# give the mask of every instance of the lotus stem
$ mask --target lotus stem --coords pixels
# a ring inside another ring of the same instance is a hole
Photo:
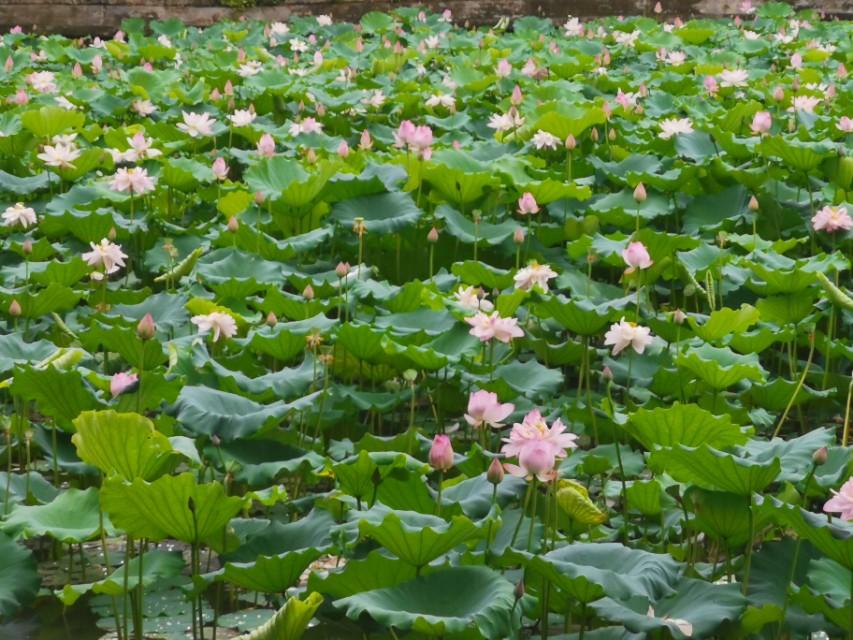
[[[143,614],[144,606],[143,583],[143,550],[144,542],[140,540],[137,557],[138,559],[138,583],[136,588],[137,606],[137,618],[134,625],[135,640],[142,640],[143,628]]]
[[[129,580],[129,563],[133,546],[133,538],[128,534],[126,537],[123,578],[123,623],[123,638],[129,638],[129,614],[128,609],[130,597],[128,586]]]
[[[797,385],[773,433],[772,438],[777,437],[798,395],[804,384],[805,379],[810,369],[815,349],[815,340],[813,332],[809,337],[810,344],[810,348],[807,360],[804,368]],[[849,416],[849,408],[850,404],[848,395],[848,418]],[[845,421],[845,434],[846,432],[847,421]]]
[[[627,494],[624,468],[621,454],[620,439],[618,435],[614,439],[615,448],[617,457],[617,461],[619,469],[621,485],[621,497],[620,502],[623,518],[623,544],[628,545],[628,523],[627,500]]]
[[[439,470],[438,475],[438,486],[436,502],[436,515],[441,517],[442,495],[442,487],[444,476],[444,472]]]
[[[532,482],[532,505],[529,528],[528,530],[527,549],[529,552],[532,543],[536,512],[537,505],[538,489],[537,483],[539,483],[535,475]]]
[[[529,483],[527,488],[520,516],[515,528],[510,542],[510,546],[514,545],[515,543],[523,521],[524,515],[527,509],[529,502],[533,486],[533,483]]]
[[[751,563],[755,531],[755,520],[753,508],[752,492],[748,497],[748,509],[749,531],[749,537],[747,541],[747,546],[745,552],[745,564],[742,588],[742,592],[745,597],[748,593],[751,568]]]
[[[848,388],[848,391],[843,428],[842,439],[842,448],[847,446],[849,432],[851,412],[851,396],[853,396],[853,380],[852,378]]]

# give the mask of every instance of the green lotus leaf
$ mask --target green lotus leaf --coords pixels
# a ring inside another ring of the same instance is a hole
[[[722,452],[704,444],[698,447],[686,447],[681,445],[667,449],[656,449],[649,458],[649,464],[659,469],[664,469],[667,473],[680,482],[691,483],[706,489],[727,491],[742,496],[749,496],[756,492],[762,491],[777,478],[782,467],[778,458],[774,457],[768,460],[756,460]]]
[[[295,584],[308,566],[314,561],[321,556],[321,551],[315,548],[310,548],[297,551],[287,552],[272,556],[258,556],[256,560],[244,563],[226,562],[222,571],[222,579],[241,588],[264,593],[279,593],[284,591]]]
[[[579,483],[569,480],[561,480],[558,485],[556,496],[557,505],[574,521],[582,525],[588,526],[600,524],[606,521],[607,517],[591,500],[585,487]]]
[[[707,490],[692,486],[687,489],[684,498],[686,505],[695,515],[694,519],[690,521],[690,525],[718,540],[722,540],[727,548],[731,549],[746,543],[750,536],[749,503],[747,497],[730,493]],[[756,527],[760,529],[762,522],[767,519],[759,516],[756,519]]]
[[[683,404],[676,402],[670,406],[651,409],[640,408],[631,415],[624,428],[648,450],[652,450],[658,447],[672,447],[680,444],[691,447],[697,447],[703,444],[719,449],[727,449],[733,445],[744,444],[748,438],[748,433],[742,428],[732,423],[728,415],[718,416],[694,404]]]
[[[585,603],[593,602],[608,595],[621,600],[636,596],[656,600],[671,593],[682,572],[682,566],[666,554],[657,554],[637,549],[632,549],[617,543],[573,543],[542,555],[522,554],[529,570],[536,572],[572,598]]]
[[[323,597],[316,593],[311,593],[303,600],[293,597],[289,598],[279,611],[267,622],[260,627],[247,634],[238,636],[233,640],[299,640],[304,634],[312,618],[323,602]]]
[[[122,566],[103,579],[93,583],[67,584],[61,589],[55,591],[56,596],[66,606],[73,606],[79,598],[87,593],[106,594],[112,596],[120,596],[125,593],[124,584],[126,571],[128,592],[132,592],[140,583],[140,560],[138,556],[130,559],[126,566]],[[185,566],[180,552],[175,551],[153,550],[142,554],[142,569],[141,584],[145,587],[149,587],[157,583],[161,580],[180,576]]]
[[[440,518],[411,511],[397,511],[387,513],[380,521],[375,523],[368,520],[359,520],[359,531],[361,536],[372,538],[402,560],[417,568],[421,568],[452,549],[466,542],[482,536],[481,528],[465,516],[454,516],[449,523]]]
[[[602,309],[588,300],[580,299],[568,300],[556,295],[537,305],[543,309],[566,329],[580,335],[587,336],[599,335],[604,327],[608,324],[609,319]]]
[[[85,121],[85,117],[83,113],[67,110],[60,107],[50,106],[24,112],[21,116],[21,124],[29,131],[39,138],[48,139],[69,129],[76,129],[82,127]]]
[[[436,207],[435,216],[445,222],[447,232],[455,238],[467,244],[481,243],[494,246],[501,244],[511,238],[518,225],[510,221],[506,221],[495,224],[482,219],[476,226],[471,218],[462,215],[457,209],[443,204]]]
[[[41,412],[55,419],[61,427],[70,428],[72,420],[83,411],[101,408],[100,404],[78,371],[63,371],[54,364],[43,368],[28,366],[16,366],[11,389],[13,394],[35,401]]]
[[[715,390],[721,391],[744,380],[763,382],[766,376],[766,372],[760,363],[756,354],[740,355],[735,353],[727,347],[717,348],[706,343],[699,347],[693,347],[678,355],[677,360],[678,366],[686,369]]]
[[[17,333],[8,333],[0,337],[0,373],[6,373],[12,370],[15,365],[32,364],[48,357],[56,351],[56,347],[49,340],[38,340],[30,342],[25,341],[23,336]]]
[[[61,542],[72,543],[79,543],[95,538],[101,531],[98,489],[93,487],[85,490],[69,489],[61,493],[51,502],[43,505],[33,506],[18,505],[0,525],[2,530],[17,537],[28,538],[47,535]],[[105,522],[105,527],[109,527],[109,523]]]
[[[750,305],[744,304],[737,310],[726,308],[713,311],[708,317],[706,321],[700,325],[695,316],[689,316],[688,321],[695,334],[707,342],[717,342],[728,335],[734,333],[742,333],[759,320],[760,315],[757,309]]]
[[[218,450],[212,444],[205,448],[205,452],[224,473],[229,468],[237,481],[246,483],[249,487],[263,487],[275,482],[283,473],[294,474],[322,468],[324,459],[316,453],[272,440],[240,438],[220,443]]]
[[[184,473],[177,476],[163,476],[150,483],[138,478],[129,483],[116,476],[105,479],[101,493],[101,505],[116,525],[132,536],[157,541],[173,538],[189,543],[203,543],[221,552],[226,544],[226,527],[233,516],[242,509],[244,503],[241,498],[226,496],[223,486],[217,482],[198,484],[193,473]]]
[[[36,597],[41,580],[37,570],[36,562],[30,550],[15,542],[6,535],[0,535],[0,554],[3,558],[3,562],[0,568],[0,618],[8,618],[19,612],[22,608],[30,605]]]
[[[416,578],[416,567],[386,555],[381,550],[374,550],[361,559],[353,559],[344,564],[340,570],[331,572],[324,576],[315,572],[311,573],[308,579],[308,590],[317,591],[337,599],[381,588],[391,587]]]
[[[285,403],[280,401],[267,405],[261,404],[244,397],[203,386],[187,385],[182,388],[175,405],[175,416],[191,434],[216,435],[225,442],[253,435],[278,422],[288,413],[289,409]]]
[[[653,603],[640,595],[621,601],[607,597],[591,605],[600,617],[618,623],[635,632],[655,633],[659,630],[667,630],[672,638],[709,637],[723,622],[736,620],[746,607],[746,600],[740,592],[740,587],[735,584],[717,585],[685,577],[673,594]]]
[[[474,637],[493,639],[509,637],[511,630],[511,610],[514,602],[513,585],[487,567],[448,567],[394,586],[363,592],[335,601],[334,606],[346,610],[346,616],[356,621],[364,615],[387,627],[433,636],[442,637],[467,631],[475,633]]]
[[[349,230],[357,217],[363,218],[368,234],[372,233],[378,235],[398,232],[402,229],[415,224],[420,218],[423,212],[408,194],[396,192],[361,197],[337,203],[333,207],[331,217]]]
[[[487,190],[498,186],[499,180],[492,172],[487,164],[480,162],[465,152],[453,150],[443,150],[434,153],[430,161],[424,163],[422,171],[423,179],[438,191],[444,199],[458,206],[463,206],[473,202],[482,196]]]
[[[55,281],[36,293],[12,294],[0,293],[0,302],[6,310],[14,299],[20,304],[23,318],[36,319],[54,313],[67,311],[75,306],[83,296],[69,287]]]
[[[637,480],[627,486],[625,493],[627,502],[630,509],[640,512],[643,516],[650,517],[660,516],[663,511],[663,498],[665,494],[661,485],[657,480],[651,480],[646,482]]]
[[[110,411],[87,411],[80,414],[73,422],[76,432],[72,437],[78,456],[85,462],[97,467],[106,475],[117,475],[130,482],[136,478],[152,480],[169,471],[177,465],[179,459],[173,452],[171,444],[166,436],[156,430],[153,423],[147,418],[135,413],[120,413]]]

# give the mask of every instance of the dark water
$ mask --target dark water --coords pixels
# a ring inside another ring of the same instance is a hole
[[[96,626],[96,619],[87,606],[75,606],[63,615],[63,605],[55,598],[40,598],[29,611],[13,620],[5,623],[0,623],[0,640],[97,640],[104,636],[105,632]]]

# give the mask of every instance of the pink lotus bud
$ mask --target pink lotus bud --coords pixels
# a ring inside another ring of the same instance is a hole
[[[524,244],[525,236],[525,230],[521,227],[517,227],[513,234],[513,242],[518,245]]]
[[[656,2],[654,6],[653,10],[655,14],[661,14],[663,10],[662,6],[660,2]]]
[[[539,207],[533,195],[529,192],[525,192],[517,202],[519,215],[527,215],[534,214],[539,212]]]
[[[612,115],[612,107],[609,102],[605,101],[602,106],[602,110],[606,119],[609,121]]]
[[[214,88],[211,92],[210,95],[210,99],[213,101],[219,101],[222,97],[222,96],[218,88]]]
[[[315,293],[313,288],[309,283],[303,290],[302,294],[305,299],[309,301],[314,299]]]
[[[257,149],[258,153],[261,157],[272,158],[275,154],[275,142],[271,135],[265,132],[261,137],[257,144]]]
[[[599,140],[599,134],[598,129],[594,127],[591,131],[590,136],[593,141],[597,143]]]
[[[797,52],[792,55],[790,59],[790,64],[793,69],[802,69],[803,59],[801,54]]]
[[[233,216],[228,219],[227,228],[228,232],[232,233],[236,233],[239,229],[239,222],[236,216]]]
[[[246,53],[244,49],[240,48],[238,51],[237,61],[241,63],[245,61],[246,59]]]
[[[642,182],[637,184],[634,190],[633,195],[634,200],[638,203],[642,203],[646,201],[647,197],[647,193],[645,188]]]
[[[685,313],[678,307],[673,313],[673,319],[675,323],[680,325],[684,323],[687,317]]]
[[[740,27],[742,23],[742,18],[741,20],[740,16],[735,16],[733,22],[736,28]]]
[[[648,269],[653,263],[647,249],[642,242],[631,242],[622,252],[623,259],[628,267],[629,272],[638,269]]]
[[[117,236],[117,232],[115,227],[111,226],[110,230],[108,232],[107,236],[110,241],[114,241],[115,240]]]
[[[217,157],[214,161],[212,165],[212,170],[214,175],[216,179],[221,181],[226,179],[228,175],[229,168],[223,157]]]
[[[704,87],[706,91],[710,94],[715,94],[718,90],[718,84],[714,76],[709,75],[704,78]]]
[[[845,65],[842,62],[837,68],[836,72],[836,76],[841,79],[846,78],[847,72]]]
[[[503,480],[505,475],[503,466],[498,458],[493,458],[486,473],[487,481],[495,485],[499,485]]]
[[[519,85],[515,85],[510,100],[512,105],[517,106],[521,105],[523,101],[523,95]]]
[[[25,256],[29,256],[33,250],[33,244],[31,239],[27,238],[22,244],[22,252]]]
[[[748,204],[748,206],[749,210],[754,211],[758,211],[759,209],[759,203],[756,197],[754,195],[750,197]]]
[[[97,74],[102,70],[103,66],[103,61],[100,55],[96,55],[93,59],[91,65],[93,72]]]
[[[766,111],[757,111],[754,115],[751,126],[752,132],[758,135],[765,134],[769,132],[772,126],[772,117],[770,113]]]
[[[447,435],[441,434],[437,434],[434,438],[429,454],[429,463],[436,471],[445,472],[451,469],[454,464],[454,455],[450,439]]]
[[[429,232],[428,231],[427,238],[428,242],[432,243],[436,243],[439,238],[439,233],[437,229],[433,226]]]
[[[602,370],[602,377],[605,381],[609,381],[613,380],[613,375],[612,371],[608,366],[604,366]]]
[[[678,29],[682,28],[684,24],[682,19],[678,16],[674,19],[673,24],[676,29]]]
[[[832,99],[836,96],[836,92],[837,92],[835,84],[830,84],[826,90],[825,94],[827,99]]]
[[[142,68],[147,72],[153,72],[154,69],[152,64],[149,62],[145,62],[142,64]]]
[[[355,44],[355,50],[358,52],[363,52],[364,48],[364,42],[362,38],[358,38]]]
[[[133,373],[129,374],[124,372],[118,372],[111,377],[110,384],[110,392],[113,398],[118,396],[138,382],[138,375]]]
[[[345,278],[348,274],[350,270],[351,266],[348,262],[339,262],[335,270],[336,275],[341,279]]]
[[[572,151],[576,148],[577,144],[576,138],[570,133],[565,140],[565,148],[570,151]]]
[[[227,80],[224,86],[224,94],[229,97],[234,95],[233,85],[231,81],[232,80]]]
[[[325,105],[321,104],[318,104],[316,108],[316,112],[318,117],[323,117],[326,113],[326,109]]]
[[[150,313],[146,313],[137,325],[137,335],[143,340],[149,340],[155,337],[156,327],[153,317]]]
[[[337,151],[338,155],[342,158],[347,158],[350,152],[349,146],[346,140],[342,140],[338,147]]]
[[[10,304],[8,309],[9,315],[16,318],[22,315],[22,308],[19,302],[15,299],[13,299]]]
[[[616,140],[617,138],[617,133],[616,129],[611,128],[609,131],[608,135],[608,139],[612,142]]]
[[[360,137],[359,148],[362,150],[368,150],[372,148],[373,144],[369,131],[365,129],[362,133]]]
[[[24,105],[29,102],[29,98],[25,90],[19,89],[11,100],[15,104],[20,105]]]
[[[784,91],[782,87],[776,87],[774,90],[773,95],[773,99],[777,101],[783,101],[785,97],[785,95]]]
[[[4,72],[9,73],[13,70],[14,66],[14,61],[12,57],[8,56],[4,64]]]
[[[72,71],[72,78],[79,78],[83,76],[83,71],[82,67],[79,62],[73,66]],[[11,59],[10,57],[7,61],[7,67],[9,62]]]
[[[271,327],[276,325],[278,322],[277,315],[273,312],[271,311],[267,314],[266,319],[266,324]]]
[[[821,466],[827,462],[828,456],[828,450],[826,446],[824,446],[817,449],[814,453],[812,457],[813,461],[816,466]]]
[[[265,202],[266,198],[265,194],[259,191],[254,194],[255,203],[259,205],[263,204]]]

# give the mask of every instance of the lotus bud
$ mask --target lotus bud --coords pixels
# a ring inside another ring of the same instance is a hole
[[[33,244],[31,239],[26,239],[22,244],[22,251],[25,256],[29,256],[33,250]]]
[[[155,337],[156,327],[153,317],[150,313],[146,313],[137,325],[137,335],[143,340],[149,340]]]
[[[336,267],[335,272],[338,278],[342,279],[346,277],[350,270],[350,264],[347,262],[339,262]]]
[[[314,299],[315,293],[313,288],[309,283],[303,290],[302,294],[305,299],[310,301]]]
[[[430,231],[428,232],[427,237],[428,242],[432,243],[436,243],[439,238],[439,233],[436,227],[432,227]]]
[[[361,134],[360,139],[359,148],[363,150],[368,150],[372,148],[373,144],[369,131],[365,129]]]
[[[673,313],[673,319],[676,324],[680,325],[684,323],[687,317],[685,313],[678,307]]]
[[[111,241],[115,240],[117,236],[117,232],[114,226],[112,227],[111,227],[107,235],[109,240]]]
[[[836,86],[832,83],[826,90],[825,94],[828,100],[829,99],[833,99],[836,95]]]
[[[597,143],[599,140],[599,136],[598,129],[594,127],[591,131],[590,136],[593,141]]]
[[[11,316],[16,318],[22,315],[22,308],[19,302],[14,298],[10,303],[8,311]]]
[[[612,114],[612,107],[609,102],[605,101],[602,106],[602,110],[606,120],[610,121]]]
[[[221,440],[219,436],[215,434],[214,433],[211,437],[211,443],[216,447],[220,447],[221,443]]]
[[[78,78],[82,77],[83,73],[83,69],[79,62],[74,65],[72,69],[72,78]],[[7,61],[7,66],[9,61],[11,61],[11,57]],[[7,72],[10,70],[12,69],[8,69]]]
[[[612,371],[608,366],[604,366],[602,370],[602,378],[606,381],[612,381],[614,376],[613,375]]]
[[[791,84],[791,88],[794,92],[799,91],[800,87],[800,81],[798,77],[796,77],[792,79]]]
[[[568,151],[572,151],[576,148],[577,144],[575,137],[570,133],[565,140],[565,147]]]
[[[218,101],[223,97],[218,89],[218,88],[215,88],[211,91],[210,96],[210,100],[214,101]]]
[[[662,6],[660,2],[656,2],[654,6],[653,10],[655,14],[661,14],[663,10]]]
[[[642,182],[637,184],[634,190],[633,195],[634,200],[638,203],[642,203],[646,201],[647,197],[647,193],[644,186]]]
[[[609,131],[608,135],[608,139],[612,142],[616,140],[617,138],[617,134],[616,130],[611,128]]]
[[[828,448],[824,446],[817,449],[814,453],[812,457],[813,463],[817,466],[821,466],[827,462],[828,456]]]
[[[12,57],[8,56],[4,64],[4,71],[9,74],[12,70],[14,66],[14,61]],[[78,65],[79,67],[79,62]]]
[[[278,323],[278,319],[276,315],[273,311],[271,311],[267,314],[266,319],[266,324],[271,327],[276,325]]]
[[[309,164],[315,164],[317,160],[317,156],[315,151],[313,148],[309,148],[305,154],[306,162]]]
[[[788,127],[787,127],[789,132],[792,133],[797,130],[796,129],[796,124],[794,118],[789,118],[788,121]]]
[[[505,473],[503,467],[498,458],[494,458],[488,468],[486,475],[487,481],[494,485],[498,485],[503,481]]]
[[[510,101],[513,106],[520,106],[523,100],[523,95],[519,85],[516,84],[511,95]]]
[[[839,78],[845,78],[847,74],[847,71],[845,66],[842,62],[838,67],[836,71],[836,76]]]
[[[234,91],[233,86],[231,80],[227,80],[224,86],[224,94],[229,97],[234,95]]]
[[[649,94],[648,88],[645,84],[641,84],[638,89],[638,95],[641,97],[647,97]]]
[[[785,96],[785,94],[783,88],[778,86],[774,89],[773,96],[774,100],[779,101],[780,101],[784,100]]]
[[[523,227],[517,227],[513,234],[513,242],[518,245],[520,245],[524,242],[525,238],[525,233]]]
[[[760,206],[758,201],[756,197],[754,195],[750,197],[748,204],[748,206],[749,210],[754,211],[758,211]]]
[[[337,149],[338,155],[342,158],[347,158],[350,152],[349,146],[346,140],[342,140]]]
[[[742,23],[742,18],[741,20],[740,16],[735,16],[734,20],[733,20],[735,27],[739,28],[740,27]]]
[[[429,463],[436,471],[445,472],[449,470],[453,467],[454,461],[453,451],[450,439],[447,435],[441,434],[437,434],[434,438],[429,454]]]
[[[259,191],[255,193],[254,197],[255,203],[259,205],[264,203],[264,202],[266,198],[264,193]]]
[[[525,586],[522,578],[515,586],[514,591],[514,596],[516,600],[520,600],[525,594]]]
[[[239,228],[239,224],[238,220],[236,216],[232,216],[227,223],[227,230],[231,233],[236,233]]]

